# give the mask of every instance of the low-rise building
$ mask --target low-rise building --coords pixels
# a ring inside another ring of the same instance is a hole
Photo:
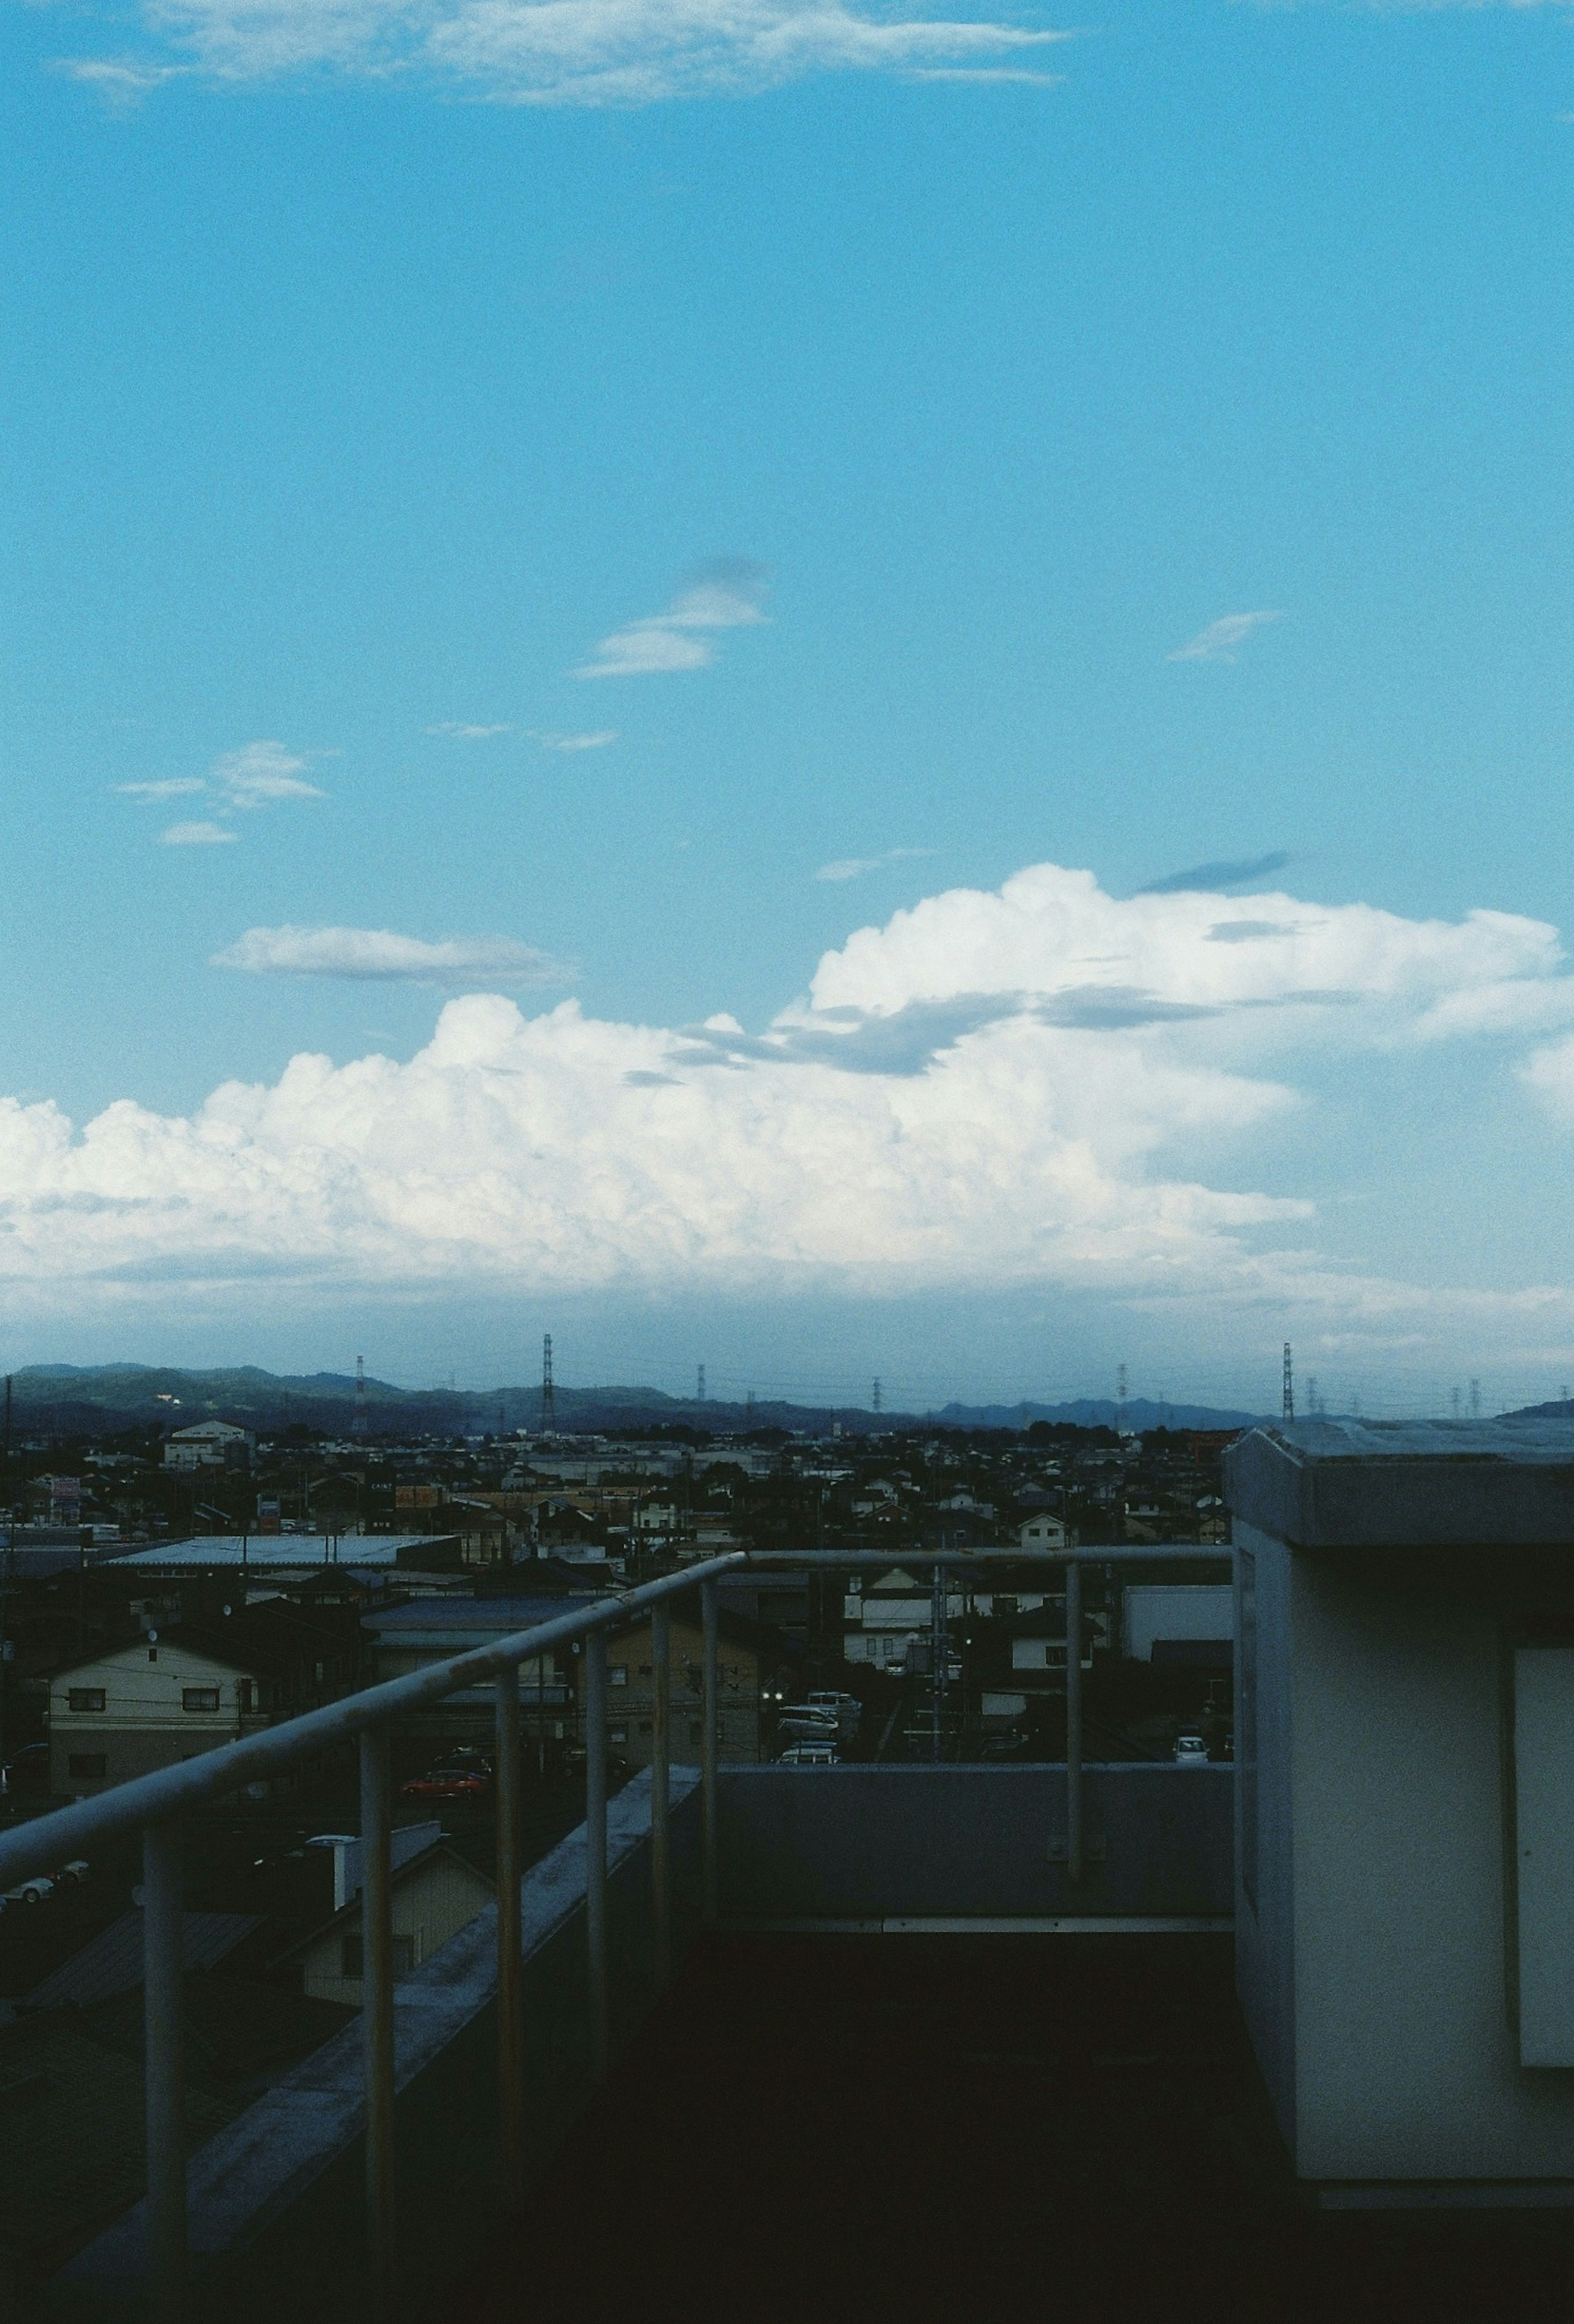
[[[394,1979],[409,1976],[493,1903],[495,1886],[448,1841],[440,1838],[392,1871],[391,1885]],[[279,1965],[299,1969],[304,1996],[359,2008],[362,1999],[363,1954],[362,1911],[358,1886],[350,1898],[326,1923],[283,1955]]]
[[[249,1431],[215,1419],[173,1432],[166,1439],[162,1452],[165,1467],[190,1471],[207,1467],[246,1467],[255,1441]]]
[[[49,1721],[51,1785],[55,1793],[84,1796],[194,1757],[268,1724],[270,1685],[262,1675],[187,1643],[150,1631],[144,1639],[57,1672],[50,1684]]]

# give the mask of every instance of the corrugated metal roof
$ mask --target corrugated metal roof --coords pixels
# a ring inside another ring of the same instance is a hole
[[[530,1628],[575,1611],[594,1601],[598,1593],[585,1591],[538,1597],[508,1597],[421,1599],[394,1607],[375,1609],[363,1617],[363,1626],[379,1633],[413,1630],[443,1634],[478,1631],[504,1635]]]
[[[249,1569],[285,1568],[314,1570],[332,1563],[347,1568],[382,1567],[394,1563],[400,1553],[454,1541],[452,1532],[431,1535],[344,1535],[336,1537],[331,1557],[329,1538],[321,1535],[238,1536],[203,1536],[141,1549],[112,1561],[117,1566],[165,1570],[172,1567],[239,1565],[244,1562]]]
[[[112,1923],[25,1996],[18,2006],[26,2009],[42,2009],[74,2004],[85,2007],[134,1988],[143,1982],[143,1915],[134,1910]],[[183,1965],[186,1969],[214,1968],[261,1924],[261,1916],[243,1914],[187,1913],[183,1916]]]

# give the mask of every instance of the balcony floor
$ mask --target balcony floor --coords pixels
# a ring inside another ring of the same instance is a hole
[[[693,1952],[677,1986],[561,2151],[521,2240],[498,2248],[430,2315],[429,2324],[530,2324],[542,2316],[679,2315],[691,2324],[796,2324],[888,2316],[916,2324],[987,2324],[1009,2318],[1174,2319],[1324,2318],[1337,2324],[1410,2315],[1465,2324],[1574,2313],[1574,2229],[1563,2213],[1315,2217],[1295,2203],[1233,2000],[1229,1941],[1217,1938],[719,1939]]]

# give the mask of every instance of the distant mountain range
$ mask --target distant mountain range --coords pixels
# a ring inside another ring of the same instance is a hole
[[[172,1428],[218,1417],[270,1434],[298,1423],[331,1435],[347,1433],[357,1409],[356,1381],[348,1375],[279,1376],[255,1367],[199,1371],[128,1364],[99,1367],[34,1366],[12,1376],[15,1425],[60,1434],[92,1434],[162,1423]],[[837,1423],[847,1435],[932,1425],[962,1429],[1023,1429],[1037,1421],[1083,1427],[1124,1425],[1140,1433],[1154,1428],[1226,1429],[1249,1425],[1256,1416],[1243,1411],[1134,1399],[1121,1409],[1110,1399],[974,1406],[954,1402],[930,1413],[873,1412],[854,1406],[806,1406],[773,1399],[749,1404],[675,1397],[651,1388],[611,1386],[581,1389],[558,1387],[555,1395],[558,1427],[569,1434],[681,1425],[717,1434],[773,1428],[827,1434]],[[508,1385],[486,1390],[406,1389],[367,1377],[364,1405],[373,1435],[463,1434],[540,1426],[540,1386]]]

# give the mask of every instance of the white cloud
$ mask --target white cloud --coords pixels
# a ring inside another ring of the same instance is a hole
[[[510,724],[486,724],[450,721],[430,724],[425,731],[429,735],[471,741],[488,739],[510,733],[514,730]]]
[[[1017,67],[1067,34],[1003,23],[951,21],[894,9],[868,14],[841,0],[143,0],[142,22],[157,51],[148,58],[67,60],[60,68],[121,98],[140,94],[173,72],[196,70],[221,81],[255,81],[316,67],[356,75],[423,72],[493,100],[538,106],[636,106],[681,97],[745,95],[822,71],[884,71],[911,77]]]
[[[356,980],[409,981],[440,984],[535,984],[560,981],[563,972],[547,954],[512,939],[495,936],[430,942],[389,931],[338,927],[306,927],[287,925],[248,929],[236,943],[212,956],[212,964],[258,973],[326,976]]]
[[[838,859],[820,866],[814,874],[817,881],[837,883],[848,881],[868,872],[883,868],[896,862],[926,858],[935,853],[932,849],[902,847],[888,850],[872,858]]]
[[[216,760],[208,778],[184,777],[125,783],[116,787],[118,793],[149,804],[199,795],[216,798],[215,817],[224,818],[291,800],[322,798],[323,791],[301,779],[309,761],[291,753],[277,742],[261,740]],[[238,835],[220,820],[211,818],[174,824],[161,835],[163,844],[177,845],[213,845],[235,841]]]
[[[601,729],[585,733],[563,733],[531,730],[532,738],[543,747],[565,753],[573,753],[603,748],[619,740],[618,729]]]
[[[1188,642],[1171,651],[1166,658],[1171,661],[1197,660],[1235,660],[1235,650],[1248,640],[1258,628],[1283,618],[1279,611],[1264,610],[1225,615],[1213,622]]]
[[[235,843],[238,835],[235,831],[211,820],[183,821],[168,826],[161,835],[162,843],[168,845],[201,846]]]
[[[676,595],[665,613],[638,621],[600,641],[592,660],[570,673],[580,679],[665,674],[705,667],[716,659],[710,633],[736,627],[757,625],[768,620],[762,604],[767,589],[764,569],[748,560],[715,560]]]
[[[1295,1062],[1315,1040],[1342,1050],[1439,1040],[1471,995],[1515,993],[1522,1018],[1573,1010],[1556,932],[1541,922],[1481,911],[1457,922],[1409,920],[1364,906],[1310,906],[1282,893],[1106,895],[1090,874],[1042,863],[989,892],[955,889],[863,930],[819,962],[807,994],[755,1037],[723,1010],[692,1029],[601,1021],[569,1001],[532,1018],[496,992],[449,1000],[429,1045],[411,1060],[296,1056],[274,1084],[225,1084],[188,1118],[163,1116],[125,1098],[77,1132],[52,1103],[0,1103],[0,1292],[97,1282],[116,1298],[154,1297],[172,1276],[221,1289],[272,1277],[300,1286],[554,1291],[1092,1289],[1137,1303],[1307,1312],[1331,1331],[1419,1331],[1451,1300],[1459,1316],[1574,1323],[1574,1303],[1559,1288],[1456,1294],[1358,1277],[1319,1255],[1311,1205],[1295,1197],[1206,1183],[1187,1156],[1235,1148],[1237,1176],[1250,1179],[1253,1133],[1300,1105]],[[255,972],[448,978],[523,952],[500,940],[432,945],[382,930],[253,929],[223,958]],[[1574,1111],[1574,1042],[1526,1066],[1551,1100]]]
[[[148,803],[162,802],[171,798],[202,793],[208,788],[202,778],[190,777],[125,783],[115,787],[119,794],[135,798]]]
[[[325,795],[317,787],[301,779],[308,761],[289,752],[276,741],[257,741],[217,761],[211,771],[211,782],[236,808],[251,810],[289,799],[320,798]]]

